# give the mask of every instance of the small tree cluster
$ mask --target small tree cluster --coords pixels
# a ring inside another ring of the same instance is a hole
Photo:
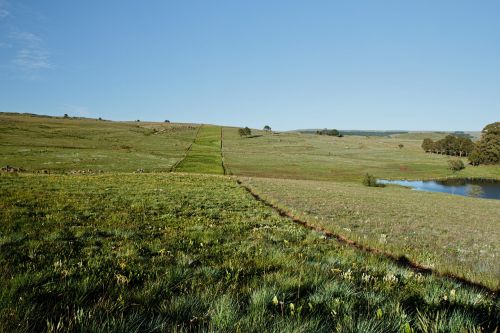
[[[430,153],[434,153],[455,156],[468,156],[472,152],[474,148],[474,144],[470,138],[462,136],[458,137],[453,135],[447,135],[446,137],[440,140],[434,142],[432,139],[428,138],[424,139],[422,145],[422,149]]]
[[[333,136],[342,137],[342,136],[339,131],[335,129],[331,129],[331,130],[324,128],[326,129],[321,130],[317,130],[316,133],[316,134],[320,135],[324,135]]]
[[[238,132],[241,137],[246,136],[250,136],[251,134],[251,129],[247,127],[243,128],[239,128],[238,131]]]
[[[263,129],[265,130],[263,131],[269,131],[267,132],[271,131],[271,127],[269,125],[265,125]]]

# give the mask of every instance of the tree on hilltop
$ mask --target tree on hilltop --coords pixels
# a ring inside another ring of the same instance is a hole
[[[250,136],[251,134],[251,129],[247,127],[243,128],[239,128],[238,132],[240,136],[241,137],[246,136]]]

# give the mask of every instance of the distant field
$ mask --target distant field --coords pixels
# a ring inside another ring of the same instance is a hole
[[[256,132],[254,137],[240,138],[236,129],[224,128],[224,152],[225,162],[233,174],[244,176],[297,179],[322,180],[349,182],[359,182],[365,173],[370,173],[380,178],[397,179],[420,179],[450,177],[479,177],[500,179],[500,168],[496,166],[483,166],[475,167],[470,166],[456,174],[449,170],[447,162],[450,157],[434,154],[427,154],[421,149],[422,140],[417,139],[348,136],[343,138],[295,133],[276,133]],[[403,148],[399,148],[398,144],[403,144]],[[467,160],[463,159],[466,164]]]
[[[393,186],[382,188],[368,188],[360,184],[252,178],[242,180],[264,198],[314,225],[320,226],[337,234],[371,247],[384,250],[396,255],[403,255],[417,263],[444,273],[448,272],[483,284],[495,289],[500,287],[499,245],[500,233],[499,223],[500,201],[461,197],[438,193],[419,192],[404,188]]]
[[[230,178],[219,176],[175,174],[116,174],[108,175],[1,175],[0,181],[0,332],[83,331],[101,332],[146,331],[191,332],[195,331],[228,332],[408,332],[447,331],[493,331],[498,324],[498,299],[486,293],[445,279],[421,275],[398,266],[379,256],[368,254],[327,239],[282,217],[256,200]]]
[[[0,163],[2,167],[6,165],[23,168],[29,171],[48,170],[58,172],[65,172],[86,170],[90,169],[94,171],[124,171],[131,172],[141,168],[147,171],[168,171],[178,160],[182,158],[186,149],[193,140],[198,126],[191,125],[160,123],[132,123],[101,121],[89,119],[65,119],[59,118],[12,115],[0,113]]]

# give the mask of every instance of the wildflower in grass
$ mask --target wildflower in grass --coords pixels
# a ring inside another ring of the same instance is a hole
[[[54,262],[54,269],[57,270],[63,266],[63,264],[61,260],[57,260],[59,261]]]
[[[393,274],[392,273],[388,273],[385,277],[384,275],[383,281],[389,284],[396,284],[398,282],[398,278]]]
[[[456,296],[456,290],[454,289],[453,288],[450,292],[450,300],[454,300]]]
[[[118,284],[128,284],[130,282],[129,278],[121,274],[115,274],[115,278],[116,278]]]
[[[379,243],[384,244],[388,243],[387,242],[387,235],[385,234],[381,234],[379,239]]]
[[[372,276],[368,274],[364,273],[362,275],[362,280],[364,283],[368,283],[372,280]]]
[[[352,273],[350,269],[346,270],[348,271],[342,273],[341,276],[344,279],[349,281],[353,279]]]
[[[278,305],[279,301],[276,295],[275,295],[272,300],[272,302],[274,305]]]
[[[378,307],[376,314],[377,319],[381,319],[383,314],[382,310],[379,308]]]

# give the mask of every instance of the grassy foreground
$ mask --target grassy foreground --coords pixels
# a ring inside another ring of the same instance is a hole
[[[253,198],[232,180],[227,177],[183,174],[151,175],[116,174],[94,176],[28,175],[0,177],[0,281],[0,331],[91,331],[96,332],[165,331],[326,332],[427,332],[492,331],[499,325],[498,300],[482,291],[465,287],[445,279],[421,275],[397,266],[386,260],[339,244],[283,218]]]
[[[397,256],[403,255],[415,262],[443,273],[448,273],[468,279],[496,289],[500,288],[500,268],[497,261],[500,256],[498,217],[500,210],[500,201],[454,196],[446,194],[420,192],[396,186],[381,188],[372,187],[368,188],[359,184],[313,181],[248,178],[242,181],[268,201],[315,226],[319,226],[358,243],[386,251]]]

